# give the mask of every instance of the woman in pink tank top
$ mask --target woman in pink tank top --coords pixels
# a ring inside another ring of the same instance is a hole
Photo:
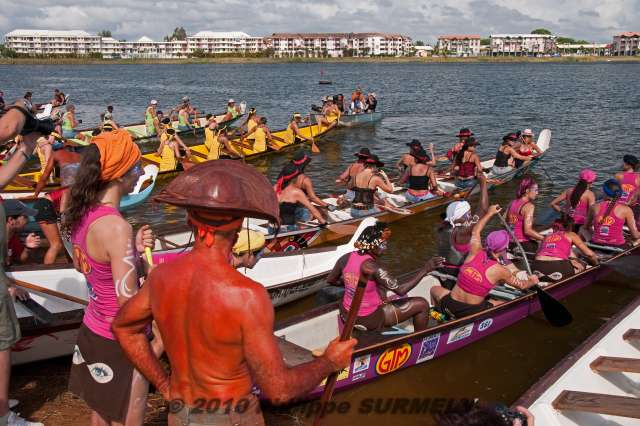
[[[627,205],[619,201],[622,194],[621,184],[615,179],[609,179],[603,184],[604,200],[594,205],[590,211],[589,216],[585,225],[586,230],[591,231],[591,241],[597,244],[625,248],[629,245],[625,240],[624,229],[625,223],[629,229],[632,240],[631,244],[637,244],[640,239],[640,234],[637,229],[632,209]]]
[[[153,247],[154,238],[150,228],[145,225],[139,230],[134,239],[131,227],[118,212],[121,197],[132,190],[142,172],[139,161],[141,156],[139,149],[124,129],[110,132],[104,132],[94,137],[91,144],[84,150],[76,181],[71,188],[71,202],[64,215],[63,231],[70,236],[73,247],[74,266],[86,276],[89,293],[89,301],[79,333],[70,374],[69,389],[84,400],[92,410],[92,424],[126,423],[133,425],[143,423],[148,387],[146,380],[136,372],[113,335],[111,325],[121,305],[138,291],[138,270],[144,266],[138,253],[143,252],[145,247]],[[161,353],[161,341],[155,338],[155,349]]]
[[[365,293],[359,309],[356,324],[364,327],[369,330],[378,330],[395,325],[412,318],[415,331],[419,331],[427,328],[429,316],[429,304],[424,297],[405,297],[408,292],[420,283],[422,279],[431,271],[441,266],[443,259],[435,257],[431,259],[410,279],[401,283],[387,271],[377,264],[377,260],[385,251],[390,232],[387,224],[378,221],[376,224],[365,228],[355,243],[356,251],[343,255],[337,262],[327,279],[328,283],[335,285],[343,284],[345,288],[344,296],[340,305],[340,316],[344,322],[347,318],[357,286],[359,282],[366,281]],[[387,297],[388,290],[394,293],[401,298],[392,300]]]
[[[512,227],[514,235],[527,252],[535,252],[537,249],[537,241],[542,241],[544,237],[533,228],[534,223],[535,205],[533,202],[537,199],[539,190],[536,182],[531,177],[525,177],[520,184],[517,193],[517,198],[509,204],[507,211],[507,218],[508,224]]]
[[[532,263],[532,270],[540,276],[545,276],[545,280],[558,281],[565,279],[585,269],[584,265],[573,255],[572,247],[575,245],[589,260],[592,265],[598,265],[598,259],[594,252],[588,248],[579,235],[571,231],[571,220],[568,216],[564,215],[554,222],[551,234],[546,235],[539,248],[534,261]]]
[[[485,310],[503,302],[486,299],[490,291],[498,282],[505,282],[518,288],[525,289],[534,285],[539,281],[534,274],[524,281],[515,277],[510,270],[499,261],[507,251],[510,240],[509,233],[504,230],[491,232],[488,236],[485,249],[481,242],[481,232],[493,216],[499,213],[500,209],[498,205],[492,205],[487,212],[478,222],[473,229],[469,254],[460,269],[457,282],[451,291],[441,286],[436,286],[431,289],[431,295],[442,312],[453,318],[462,318]]]
[[[596,173],[589,169],[585,169],[580,172],[578,183],[575,186],[564,191],[552,201],[550,205],[555,211],[567,215],[572,219],[574,232],[578,232],[579,228],[585,223],[587,218],[589,209],[595,204],[596,200],[595,195],[591,189],[593,183],[597,177]]]
[[[623,171],[616,174],[616,178],[621,185],[622,193],[619,201],[626,203],[631,206],[638,204],[638,192],[640,188],[640,173],[637,172],[639,161],[637,157],[633,155],[625,155],[623,158]]]

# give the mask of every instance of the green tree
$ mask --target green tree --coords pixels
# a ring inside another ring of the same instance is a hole
[[[199,58],[203,58],[207,56],[206,52],[202,49],[194,49],[194,50],[190,55],[190,57]]]
[[[575,40],[573,38],[565,37],[557,37],[556,41],[558,45],[559,44],[577,44]]]
[[[183,27],[176,27],[173,32],[174,33],[170,36],[165,36],[164,39],[166,41],[173,41],[177,40],[181,41],[186,40],[187,36],[186,31]]]
[[[97,36],[102,37],[112,37],[112,34],[110,30],[100,30],[102,31],[98,32]]]
[[[481,46],[486,46],[490,45],[491,40],[489,39],[491,38],[481,38],[480,43]]]
[[[548,29],[542,28],[537,28],[539,29],[535,29],[530,33],[532,34],[551,35],[552,33]]]
[[[416,46],[423,46],[425,45],[423,41],[422,40],[418,40],[413,44]]]

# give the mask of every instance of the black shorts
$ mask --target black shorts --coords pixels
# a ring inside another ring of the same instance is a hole
[[[48,199],[44,198],[38,198],[33,204],[33,208],[38,211],[34,218],[36,222],[43,222],[49,224],[53,224],[57,223],[57,214],[56,214],[53,202]]]
[[[573,264],[570,260],[534,260],[531,265],[532,270],[534,273],[538,273],[542,275],[542,280],[550,280],[554,282],[560,281],[576,274]]]
[[[452,298],[450,292],[440,300],[440,310],[452,318],[456,319],[472,315],[492,307],[492,304],[486,300],[479,304],[469,304],[462,302],[460,302]]]

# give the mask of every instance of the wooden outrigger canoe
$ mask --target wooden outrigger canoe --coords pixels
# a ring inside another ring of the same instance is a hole
[[[353,218],[350,214],[350,207],[329,212],[328,226],[322,227],[315,222],[309,222],[308,227],[294,231],[284,232],[275,235],[270,232],[268,222],[263,220],[250,220],[249,227],[266,235],[268,251],[273,252],[296,250],[332,242],[343,239],[348,228],[355,229],[363,218]],[[428,200],[415,203],[401,204],[404,197],[401,192],[390,197],[390,201],[405,210],[397,211],[382,210],[369,216],[385,222],[392,222],[406,218],[406,209],[413,214],[445,206],[455,199],[451,197],[438,196]],[[524,166],[499,176],[491,176],[499,182],[489,185],[492,189],[523,175],[543,159],[550,147],[551,139],[551,131],[545,128],[539,135],[537,145],[543,150],[543,154]],[[157,243],[156,250],[167,249],[184,246],[191,243],[191,230],[164,235]],[[457,197],[465,197],[470,190],[458,190],[450,179],[438,179],[439,188]],[[495,159],[491,159],[482,162],[483,169],[492,168]],[[323,198],[326,203],[336,205],[337,197]],[[476,187],[474,193],[480,190]]]
[[[471,316],[440,323],[430,320],[430,328],[419,332],[414,332],[411,319],[395,327],[381,331],[353,331],[358,342],[349,367],[341,372],[336,383],[336,390],[344,390],[354,386],[363,384],[396,371],[414,366],[445,355],[503,329],[523,319],[540,310],[540,305],[536,293],[509,289],[498,285],[491,293],[493,298],[502,299],[503,303]],[[279,346],[288,365],[293,366],[312,360],[312,351],[323,350],[339,333],[339,312],[337,302],[313,310],[276,325],[275,335],[279,338]],[[590,266],[582,272],[557,283],[550,284],[542,283],[546,292],[557,299],[561,299],[589,285],[610,273],[607,263],[626,256],[633,256],[628,262],[639,261],[640,247],[634,247],[613,257],[597,266]],[[426,276],[407,296],[420,296],[429,300],[429,289],[438,282],[433,276]],[[317,397],[325,390],[322,384],[308,394],[309,399]]]
[[[241,150],[244,156],[245,160],[261,157],[292,148],[303,145],[308,142],[299,138],[295,138],[291,143],[283,142],[273,139],[272,144],[276,149],[268,145],[266,151],[258,151],[250,148],[251,141],[247,140],[242,144],[239,136],[230,141],[236,150]],[[299,131],[303,136],[318,139],[324,136],[333,129],[315,124],[308,125],[299,127]],[[195,163],[199,163],[207,161],[209,150],[203,143],[190,147],[192,154],[191,161]],[[154,153],[143,154],[143,160],[151,164],[159,165],[161,161],[161,157]],[[287,130],[271,131],[272,135],[287,142]],[[160,172],[162,173],[174,173],[175,171]]]
[[[534,384],[514,405],[526,406],[534,415],[537,423],[550,426],[573,426],[606,424],[628,426],[640,424],[640,402],[637,380],[640,375],[640,297],[638,297],[623,310],[607,321],[602,327]]]
[[[364,113],[346,114],[341,115],[338,121],[338,127],[352,127],[364,124],[379,122],[383,117],[382,112],[376,112],[370,113],[362,112]],[[321,114],[311,114],[312,117],[319,117],[324,116]]]
[[[55,316],[55,321],[49,325],[38,324],[31,312],[19,302],[15,303],[23,337],[12,352],[12,364],[19,364],[71,354],[76,341],[77,330],[81,323],[84,310],[84,304],[88,299],[85,276],[75,270],[71,264],[61,265],[40,266],[36,269],[31,266],[15,267],[7,274],[20,285],[20,281],[28,283],[78,299],[78,303],[36,290],[28,289],[32,298]],[[321,278],[328,274],[340,257],[354,249],[353,244],[363,229],[375,223],[375,219],[369,218],[360,225],[359,229],[348,243],[340,246],[312,249],[294,253],[266,254],[252,269],[238,268],[241,273],[265,286],[275,307],[283,305],[314,293],[327,284]],[[175,257],[176,250],[154,254],[154,263],[161,263]]]

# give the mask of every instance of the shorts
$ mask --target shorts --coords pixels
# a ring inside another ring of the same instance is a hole
[[[345,194],[345,198],[348,202],[352,202],[354,200],[355,196],[355,192],[352,190],[348,189]]]
[[[69,378],[69,390],[85,401],[89,408],[95,411],[108,422],[125,422],[127,414],[134,368],[117,341],[111,340],[98,335],[82,324],[78,333],[77,343],[74,350]]]
[[[456,319],[472,315],[492,307],[493,305],[486,300],[479,304],[469,304],[462,302],[460,302],[452,298],[450,293],[442,298],[439,305],[441,310],[453,318]]]
[[[192,130],[193,129],[188,126],[183,126],[179,125],[178,127],[178,131],[183,132],[187,132]]]
[[[202,409],[191,408],[186,406],[177,412],[172,414],[174,423],[176,419],[183,426],[261,426],[265,425],[258,397],[250,393],[249,395],[239,398],[234,408],[229,406],[223,402],[217,410],[215,406],[207,410],[206,408]]]
[[[39,212],[34,216],[35,221],[39,223],[43,222],[47,224],[53,224],[57,223],[57,216],[55,208],[53,202],[48,199],[44,198],[40,198],[33,203],[33,208]]]
[[[459,179],[459,178],[455,180],[455,184],[457,188],[461,189],[465,189],[473,187],[476,183],[477,179],[473,178],[469,179]]]
[[[426,200],[431,199],[436,197],[437,196],[430,192],[424,193],[426,194],[416,196],[407,191],[404,196],[409,203],[415,203]]]
[[[67,139],[71,139],[76,138],[77,134],[78,133],[74,130],[63,130],[62,132],[62,136]]]
[[[531,265],[531,268],[534,273],[538,273],[543,276],[544,280],[548,279],[554,282],[560,281],[575,275],[575,270],[571,260],[534,260]]]
[[[0,283],[0,351],[5,351],[10,349],[14,344],[20,340],[21,334],[13,300],[8,291],[5,283]],[[7,277],[2,277],[1,279],[5,281]],[[3,269],[0,273],[4,275]]]
[[[525,241],[520,241],[520,244],[526,253],[537,253],[538,249],[538,242],[533,240],[529,240]],[[521,255],[518,248],[517,244],[513,242],[511,242],[509,247],[511,252],[516,254],[517,255]]]
[[[494,176],[498,176],[511,172],[512,168],[509,166],[502,167],[494,166],[492,168],[492,172]]]
[[[373,207],[368,209],[357,209],[352,207],[350,210],[350,213],[353,218],[358,218],[368,216],[374,214],[378,212],[377,208]]]

